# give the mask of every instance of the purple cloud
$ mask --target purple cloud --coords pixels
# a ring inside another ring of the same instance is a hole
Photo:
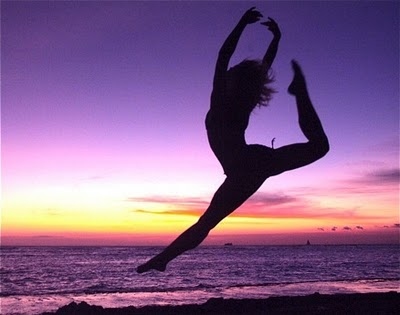
[[[384,225],[383,228],[400,228],[400,224],[398,223],[396,223],[390,226],[388,225]]]
[[[388,185],[397,184],[399,183],[400,175],[400,169],[398,168],[392,168],[388,169],[386,168],[384,169],[378,169],[371,172],[369,172],[365,173],[362,177],[351,180],[350,179],[350,183],[357,184],[361,184],[364,186],[369,185],[373,186],[378,185]]]
[[[331,192],[334,191],[337,193],[350,194],[363,194],[368,195],[377,193],[377,186],[381,187],[384,186],[388,189],[398,190],[398,185],[400,177],[400,169],[396,168],[380,168],[372,171],[366,172],[360,176],[350,175],[349,179],[338,182],[339,186],[331,188]]]
[[[131,197],[127,198],[127,201],[132,202],[156,203],[181,205],[190,206],[196,205],[197,206],[203,206],[208,205],[209,201],[207,201],[201,198],[189,197],[175,197],[167,196],[169,197],[155,196],[151,196],[147,197]]]
[[[400,175],[400,169],[384,169],[376,171],[370,174],[371,178],[370,180],[380,183],[393,183],[397,184],[399,183]]]
[[[260,192],[255,195],[248,200],[252,202],[253,203],[259,203],[267,206],[271,206],[284,204],[299,201],[299,199],[295,197],[283,194],[278,193],[274,194],[275,193],[268,193]]]

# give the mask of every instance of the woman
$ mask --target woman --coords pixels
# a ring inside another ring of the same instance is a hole
[[[218,223],[243,204],[250,196],[254,194],[268,177],[307,165],[323,157],[329,151],[329,143],[309,97],[304,77],[298,64],[292,60],[294,75],[293,80],[288,89],[289,93],[295,96],[297,105],[300,128],[309,142],[294,144],[275,149],[256,144],[248,145],[245,140],[245,131],[248,125],[250,114],[256,106],[268,105],[273,90],[266,85],[272,81],[269,71],[277,52],[279,42],[281,35],[277,23],[271,18],[266,22],[260,23],[268,27],[274,36],[262,61],[246,60],[228,70],[229,61],[236,47],[241,34],[246,26],[259,21],[262,16],[254,7],[247,10],[220,49],[216,66],[211,97],[211,106],[206,118],[206,127],[210,146],[223,168],[226,175],[226,179],[214,195],[208,208],[196,223],[184,232],[163,251],[152,259],[137,268],[137,272],[142,273],[152,269],[164,271],[169,262],[184,252],[198,246]]]

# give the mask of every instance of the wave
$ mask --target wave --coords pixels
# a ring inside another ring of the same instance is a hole
[[[357,283],[365,281],[369,283],[388,282],[393,282],[400,281],[400,277],[393,278],[364,278],[350,279],[328,280],[293,281],[289,282],[271,282],[249,283],[243,283],[231,285],[220,285],[200,284],[193,286],[158,287],[147,287],[125,288],[115,288],[107,287],[107,285],[101,283],[84,288],[75,290],[62,290],[54,292],[54,290],[45,291],[36,293],[28,292],[20,294],[13,294],[0,292],[0,297],[25,296],[42,296],[57,295],[61,296],[66,295],[85,295],[108,294],[144,293],[171,293],[180,292],[211,291],[225,289],[252,287],[254,288],[259,287],[263,287],[284,286],[305,284],[320,283]]]
[[[280,285],[294,285],[298,284],[317,283],[331,283],[329,282],[336,283],[353,282],[353,283],[365,281],[372,282],[385,282],[400,281],[400,277],[396,277],[394,278],[360,278],[329,280],[314,280],[283,282],[278,282],[280,283],[275,282],[255,283],[247,283],[232,285],[228,286],[228,288],[254,287],[264,287]]]

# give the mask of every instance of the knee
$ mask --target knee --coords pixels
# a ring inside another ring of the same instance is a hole
[[[314,149],[318,158],[322,158],[324,156],[328,153],[330,149],[330,145],[327,137],[325,136],[323,136],[313,141],[313,143]]]
[[[209,216],[202,215],[204,216],[201,216],[194,226],[198,233],[201,234],[205,234],[206,237],[210,231],[219,223],[217,222],[211,218],[207,217]]]
[[[187,244],[187,248],[189,249],[193,249],[203,242],[203,241],[208,235],[210,231],[210,229],[206,226],[202,224],[201,225],[200,219],[199,221],[189,228],[186,232],[186,237],[188,241]]]
[[[330,145],[327,137],[325,136],[322,140],[320,145],[321,147],[320,151],[321,149],[322,156],[324,156],[328,153],[330,149]]]

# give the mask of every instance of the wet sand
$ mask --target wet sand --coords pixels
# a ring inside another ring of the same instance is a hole
[[[366,293],[325,295],[316,293],[308,296],[284,297],[272,297],[264,299],[230,299],[214,298],[207,301],[206,303],[197,305],[161,306],[148,306],[137,308],[132,306],[121,308],[104,308],[100,306],[90,305],[84,302],[78,304],[74,302],[68,305],[62,307],[55,312],[49,312],[41,314],[44,315],[109,315],[113,314],[122,315],[179,315],[206,314],[219,315],[244,314],[248,315],[255,314],[361,314],[399,314],[400,308],[400,293],[396,292],[389,292],[385,293]]]

